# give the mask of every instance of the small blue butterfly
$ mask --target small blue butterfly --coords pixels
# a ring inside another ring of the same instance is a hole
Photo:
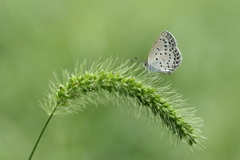
[[[182,60],[181,52],[180,51],[177,47],[177,45],[176,41],[174,37],[171,33],[167,31],[163,31],[159,37],[157,39],[153,45],[149,53],[147,62],[144,63],[144,66],[150,71],[155,72],[159,72],[167,74],[170,74],[177,69],[180,64]]]

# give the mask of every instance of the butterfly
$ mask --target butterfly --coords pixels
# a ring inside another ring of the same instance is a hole
[[[181,52],[180,51],[177,47],[176,39],[174,37],[169,31],[163,31],[157,39],[150,50],[147,62],[144,63],[144,65],[149,71],[156,72],[160,72],[166,74],[170,74],[177,69],[180,64],[182,60]]]

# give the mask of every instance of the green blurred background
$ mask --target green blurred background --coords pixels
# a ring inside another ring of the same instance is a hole
[[[171,144],[166,133],[161,135],[162,129],[158,125],[148,126],[147,121],[142,119],[136,119],[133,115],[126,112],[121,112],[117,107],[107,106],[90,106],[78,114],[61,117],[55,116],[50,123],[33,157],[34,160],[50,160],[54,159],[63,160],[69,159],[74,160],[80,159],[85,160],[144,160],[148,159],[155,160],[161,159],[208,160],[216,159],[221,160],[240,160],[240,148],[239,105],[240,86],[239,65],[240,54],[239,47],[240,28],[239,11],[240,1],[236,0],[223,1],[209,0],[194,1],[186,0],[151,0],[147,1],[131,0],[114,1],[110,0],[43,0],[39,1],[35,0],[0,0],[0,89],[0,160],[27,159],[48,116],[40,106],[38,100],[42,100],[45,92],[48,87],[49,80],[53,80],[53,69],[61,76],[61,69],[72,69],[77,60],[81,61],[86,58],[97,60],[100,56],[104,59],[118,56],[126,60],[136,57],[146,59],[151,46],[159,34],[164,30],[169,30],[176,38],[183,57],[183,62],[177,71],[171,76],[163,75],[165,82],[172,83],[175,88],[188,99],[189,107],[195,106],[198,111],[196,116],[203,117],[205,126],[202,130],[203,135],[207,137],[205,150],[187,154],[182,146]]]

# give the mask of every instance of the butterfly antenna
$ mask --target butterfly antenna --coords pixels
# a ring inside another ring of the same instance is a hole
[[[133,62],[133,61],[137,61],[144,62],[144,60],[140,59],[139,60],[136,56],[135,59],[130,60]]]

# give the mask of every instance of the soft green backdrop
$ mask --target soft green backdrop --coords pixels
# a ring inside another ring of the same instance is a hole
[[[147,55],[151,46],[159,34],[164,30],[169,30],[177,38],[179,47],[183,56],[183,62],[177,71],[171,76],[163,75],[165,82],[170,82],[188,101],[189,105],[198,108],[197,116],[204,118],[205,127],[201,130],[208,139],[205,144],[206,150],[187,154],[182,146],[176,146],[170,143],[166,134],[161,135],[161,128],[157,126],[148,126],[146,121],[142,119],[136,119],[133,115],[126,112],[121,112],[117,107],[107,106],[90,106],[81,113],[64,117],[54,117],[50,123],[33,157],[34,160],[50,160],[54,159],[63,160],[69,159],[74,160],[144,160],[148,159],[155,160],[161,159],[208,160],[236,160],[240,159],[240,142],[239,138],[240,132],[239,118],[240,110],[239,102],[240,88],[240,51],[239,47],[240,27],[239,12],[240,0],[221,1],[213,0],[192,1],[188,0],[147,0],[143,1],[137,0],[78,0],[21,0],[0,0],[0,130],[0,160],[27,159],[40,132],[47,118],[47,114],[39,106],[38,100],[42,100],[50,78],[53,79],[53,69],[61,76],[61,68],[72,69],[76,61],[91,57],[94,61],[100,57],[105,59],[111,56],[126,59],[131,59],[136,56],[143,59],[147,59]]]

